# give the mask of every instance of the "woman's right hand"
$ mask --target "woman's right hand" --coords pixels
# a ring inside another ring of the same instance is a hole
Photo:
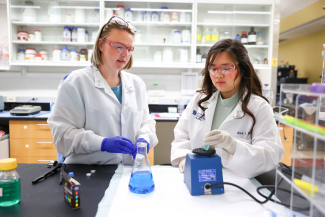
[[[136,146],[127,138],[119,136],[115,136],[117,137],[107,138],[103,139],[101,146],[101,151],[104,151],[113,153],[132,154],[136,153]]]

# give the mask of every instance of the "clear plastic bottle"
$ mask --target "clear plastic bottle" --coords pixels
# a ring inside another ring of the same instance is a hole
[[[256,45],[263,45],[264,44],[262,35],[262,31],[258,31],[257,34]]]
[[[219,41],[219,33],[217,29],[218,28],[213,28],[212,33],[211,39],[211,43],[214,44]]]
[[[72,27],[71,41],[73,42],[77,42],[78,35],[77,32],[77,27]]]
[[[70,55],[68,51],[68,48],[64,46],[64,48],[63,46],[61,52],[60,56],[60,60],[63,61],[69,61],[70,59]]]
[[[129,183],[129,190],[134,193],[139,194],[147,194],[152,192],[155,188],[155,186],[150,166],[147,153],[147,143],[142,142],[138,142],[140,143],[137,143],[137,152],[134,164]]]
[[[201,44],[202,38],[202,33],[200,28],[197,28],[197,38],[196,36],[197,40],[197,44]]]
[[[151,21],[154,22],[158,22],[159,20],[158,13],[155,11],[153,11],[151,17]]]
[[[93,23],[99,23],[100,17],[99,9],[95,9],[93,13]]]
[[[125,17],[125,21],[133,21],[133,13],[130,8],[126,10]]]
[[[20,178],[19,174],[17,173],[15,169],[17,168],[17,160],[14,158],[8,158],[0,160],[0,207],[2,207],[11,206],[16,204],[19,203],[21,197]]]

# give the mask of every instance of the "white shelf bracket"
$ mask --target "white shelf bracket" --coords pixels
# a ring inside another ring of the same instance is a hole
[[[27,73],[27,66],[22,66],[21,73],[21,77],[26,77]]]

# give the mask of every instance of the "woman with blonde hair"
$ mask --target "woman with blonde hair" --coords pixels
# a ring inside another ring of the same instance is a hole
[[[201,148],[204,144],[216,149],[217,154],[221,157],[222,163],[224,167],[247,177],[253,177],[271,170],[276,167],[284,152],[278,130],[273,115],[272,108],[267,100],[262,94],[262,85],[250,61],[247,51],[241,42],[231,39],[224,39],[213,45],[209,51],[206,62],[205,67],[201,73],[204,77],[202,89],[196,93],[186,108],[174,130],[176,139],[172,142],[171,161],[172,165],[179,165],[180,172],[183,173],[187,154],[192,153],[192,149]]]
[[[136,33],[136,29],[130,22],[126,22],[120,17],[113,16],[100,30],[95,43],[91,60],[92,66],[73,71],[63,78],[59,86],[58,94],[53,111],[48,120],[57,150],[66,158],[64,163],[73,164],[133,164],[133,159],[136,153],[136,143],[141,142],[147,143],[147,151],[155,146],[158,142],[155,132],[155,122],[151,117],[149,113],[145,84],[139,77],[123,71],[132,68],[133,58],[133,38]]]

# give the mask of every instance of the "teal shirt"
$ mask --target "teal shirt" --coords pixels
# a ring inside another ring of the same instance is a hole
[[[118,100],[119,100],[120,104],[122,104],[122,81],[118,86],[114,87],[111,88]]]
[[[219,129],[220,126],[224,121],[231,113],[237,105],[239,101],[239,93],[237,92],[231,97],[227,99],[222,99],[222,98],[221,94],[219,94],[215,111],[211,128],[211,131],[217,129]]]

